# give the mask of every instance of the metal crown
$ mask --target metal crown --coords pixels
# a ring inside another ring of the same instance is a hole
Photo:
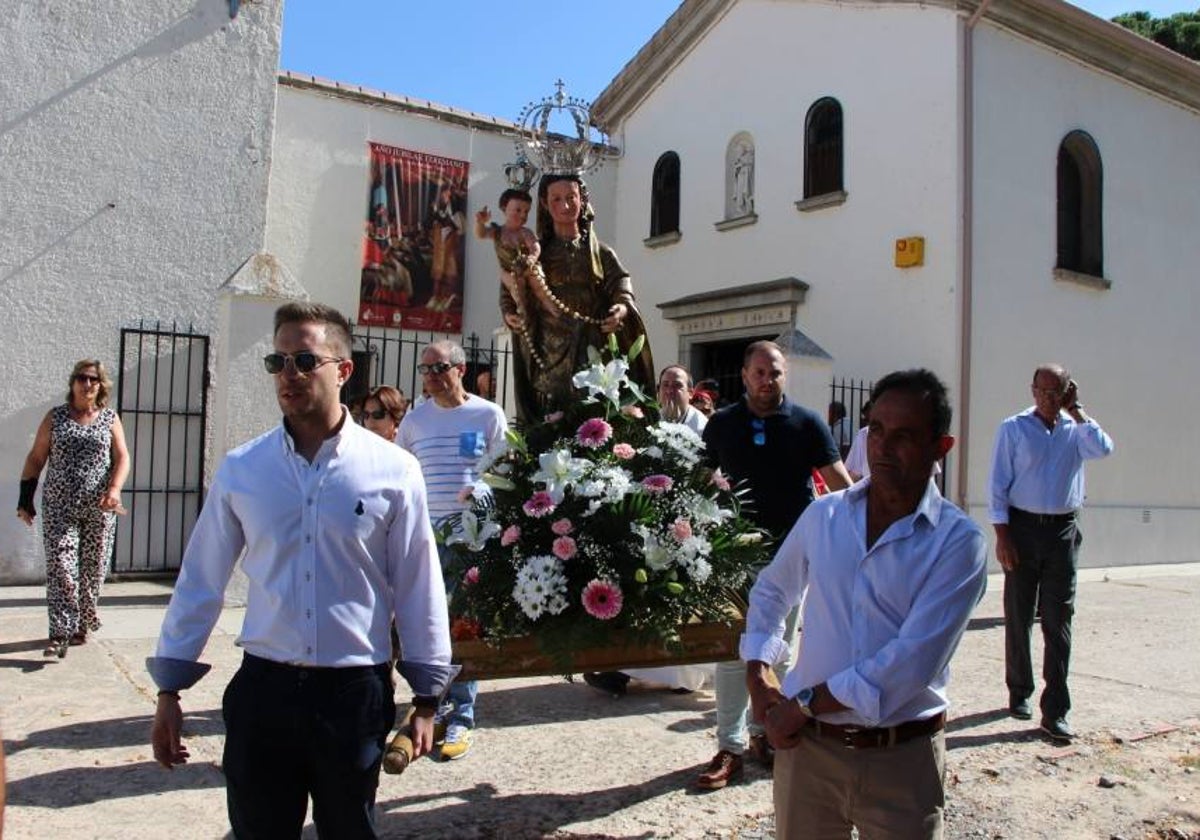
[[[532,165],[548,175],[583,175],[599,168],[607,155],[607,134],[591,125],[590,102],[565,95],[564,84],[561,79],[556,82],[554,95],[526,105],[517,121],[522,130],[515,142],[518,161],[512,167]],[[550,132],[550,120],[557,115],[566,115],[568,123],[574,126],[574,136]]]

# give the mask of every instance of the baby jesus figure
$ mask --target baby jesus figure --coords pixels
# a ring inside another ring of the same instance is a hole
[[[531,299],[541,301],[545,295],[542,269],[539,261],[540,245],[534,232],[525,225],[532,206],[532,199],[529,193],[518,189],[507,189],[501,195],[499,205],[504,217],[504,225],[491,223],[491,214],[486,206],[475,215],[475,234],[478,239],[492,239],[501,270],[502,291],[500,308],[505,322],[511,330],[525,337],[536,360],[537,339],[533,332],[536,328],[537,318],[531,316],[529,308]],[[515,307],[506,305],[503,291],[507,291]]]

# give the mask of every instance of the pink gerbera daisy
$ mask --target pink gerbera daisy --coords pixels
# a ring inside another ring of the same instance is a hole
[[[612,449],[614,455],[618,458],[624,460],[632,459],[636,454],[635,448],[629,443],[622,442],[614,445]]]
[[[565,536],[570,534],[574,531],[574,526],[570,519],[565,517],[557,520],[550,526],[553,533],[559,536]]]
[[[654,474],[642,479],[641,484],[646,491],[653,494],[665,493],[673,487],[673,481],[671,477],[663,474]]]
[[[600,579],[593,579],[585,588],[582,594],[582,603],[589,615],[602,620],[609,620],[617,616],[621,611],[623,603],[623,597],[620,588],[615,584],[609,581]]]
[[[566,536],[561,536],[554,540],[552,546],[552,553],[559,559],[565,561],[569,560],[575,556],[577,552],[577,544],[573,538]]]
[[[601,418],[591,418],[579,426],[576,433],[576,439],[582,446],[595,449],[604,446],[610,439],[613,431],[611,425]]]
[[[538,518],[545,516],[552,512],[556,506],[552,498],[548,492],[544,491],[537,491],[524,503],[523,508],[524,512],[531,517]]]
[[[501,547],[507,547],[513,545],[520,539],[521,533],[520,527],[514,524],[505,529],[501,537]]]

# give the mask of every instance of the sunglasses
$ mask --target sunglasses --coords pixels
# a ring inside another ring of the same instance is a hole
[[[386,409],[377,409],[368,411],[364,410],[357,415],[357,419],[361,423],[365,422],[368,418],[379,421],[390,415]]]
[[[100,377],[83,373],[79,373],[74,376],[74,381],[84,384],[98,384],[102,381]]]
[[[422,363],[417,365],[417,370],[420,375],[429,375],[427,374],[441,375],[452,369],[456,365],[446,362],[436,362],[438,363],[426,364]]]
[[[270,374],[277,374],[282,373],[289,359],[297,372],[303,374],[309,374],[319,367],[330,362],[342,362],[343,358],[333,357],[322,357],[308,351],[304,351],[294,354],[272,353],[263,357],[265,369]]]
[[[753,434],[752,441],[755,446],[761,446],[765,445],[766,438],[765,427],[765,421],[760,418],[754,418],[751,423]]]

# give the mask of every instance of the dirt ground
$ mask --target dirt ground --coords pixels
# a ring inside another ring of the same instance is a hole
[[[952,665],[948,763],[948,838],[1126,838],[1200,838],[1200,659],[1194,651],[1200,625],[1200,565],[1087,576],[1081,581],[1072,668],[1073,725],[1081,735],[1071,747],[1059,748],[1039,738],[1033,725],[1007,717],[998,584],[994,578]],[[744,783],[711,793],[693,791],[690,782],[715,751],[713,694],[706,689],[685,696],[639,687],[620,700],[559,677],[483,682],[478,705],[480,727],[472,754],[456,762],[417,761],[402,776],[384,776],[379,793],[379,824],[384,837],[509,838],[679,838],[762,840],[773,837],[769,773],[749,766]],[[206,654],[215,670],[183,698],[193,762],[170,773],[151,764],[147,741],[154,691],[141,663],[152,649],[166,593],[122,584],[107,589],[104,628],[95,643],[72,650],[64,662],[42,660],[44,606],[39,589],[0,593],[0,725],[8,758],[8,804],[4,838],[218,838],[228,836],[220,762],[223,737],[219,710],[221,691],[237,664],[238,610],[227,610]]]

